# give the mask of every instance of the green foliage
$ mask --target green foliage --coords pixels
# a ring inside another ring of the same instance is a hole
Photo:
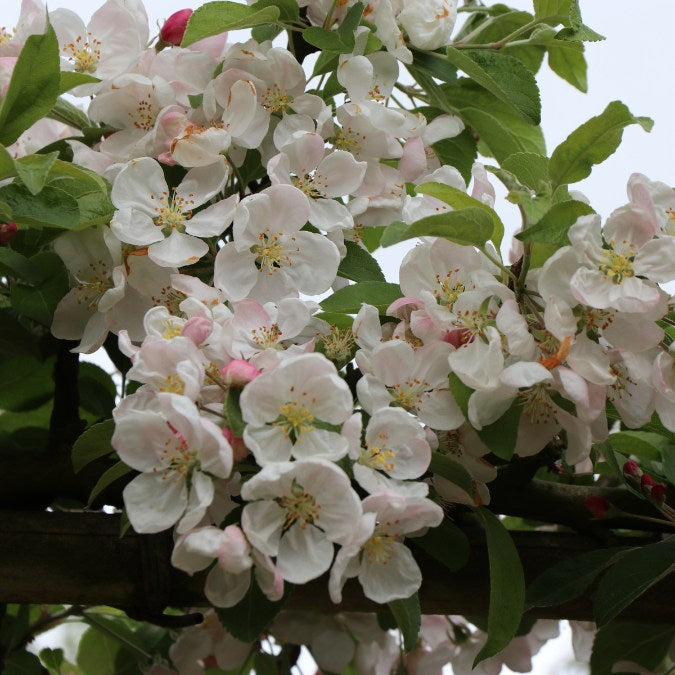
[[[54,163],[58,156],[58,152],[53,152],[43,155],[29,155],[16,160],[15,165],[18,176],[33,196],[39,194],[45,185],[49,173]]]
[[[442,164],[447,164],[456,168],[460,173],[468,185],[471,179],[471,169],[477,157],[477,143],[470,131],[465,129],[462,133],[455,137],[441,140],[433,144],[433,149]]]
[[[396,620],[397,625],[403,636],[403,647],[406,652],[412,651],[416,646],[421,624],[421,609],[418,594],[416,593],[408,598],[390,601],[388,604],[389,609]]]
[[[470,550],[469,542],[463,531],[446,518],[435,528],[430,528],[424,536],[412,538],[409,542],[422,549],[428,554],[440,562],[450,571],[456,571],[463,568],[468,561]]]
[[[101,475],[91,491],[87,505],[90,506],[103,491],[117,481],[125,476],[133,470],[122,462],[118,461]]]
[[[472,477],[464,466],[447,455],[434,451],[432,454],[431,462],[429,468],[431,472],[440,476],[448,480],[464,490],[469,497],[473,499],[475,492],[475,485]]]
[[[227,422],[231,430],[235,437],[241,438],[243,434],[246,425],[243,419],[240,407],[239,401],[241,390],[230,386],[225,398],[224,413],[227,418]]]
[[[13,183],[0,188],[0,200],[8,205],[11,211],[11,218],[19,225],[38,228],[47,226],[64,229],[74,229],[78,226],[80,218],[78,203],[76,199],[65,191],[50,185],[45,186],[37,195],[32,194],[27,187],[17,183]]]
[[[570,244],[567,234],[569,229],[580,217],[596,213],[587,203],[572,200],[554,204],[536,224],[515,236],[523,242],[553,244],[559,247]]]
[[[369,253],[356,243],[349,241],[345,241],[347,252],[346,256],[341,261],[338,270],[338,275],[356,282],[372,281],[377,282],[384,282],[385,278],[379,265],[375,259]]]
[[[324,311],[348,314],[356,314],[364,303],[374,305],[381,315],[385,314],[387,308],[402,295],[398,284],[374,281],[366,281],[343,287],[319,303]]]
[[[7,91],[0,105],[0,143],[6,146],[12,143],[27,129],[50,111],[58,96],[60,84],[60,61],[58,41],[52,27],[48,24],[46,32],[40,35],[31,35],[27,38],[16,63]]]
[[[364,6],[362,2],[357,2],[352,6],[339,27],[336,31],[331,31],[320,27],[310,26],[303,31],[303,39],[311,45],[317,47],[322,50],[328,50],[339,53],[344,53],[348,54],[353,51],[355,43],[355,31],[359,24],[364,10]]]
[[[601,114],[588,120],[574,131],[554,150],[549,163],[549,170],[554,186],[577,182],[589,176],[593,165],[600,163],[614,153],[620,143],[624,128],[631,124],[639,124],[645,131],[650,131],[654,122],[647,117],[635,117],[621,101],[612,101]]]
[[[524,609],[525,587],[523,570],[517,550],[509,533],[497,517],[484,507],[474,509],[484,525],[487,540],[490,570],[490,601],[488,619],[488,639],[474,661],[474,667],[483,660],[495,655],[509,644],[518,631]]]
[[[272,5],[258,9],[256,5],[248,6],[244,4],[222,0],[207,3],[196,9],[191,16],[182,40],[181,46],[186,47],[205,38],[228,31],[239,29],[243,29],[274,22],[280,17],[280,11],[278,7]]]
[[[524,152],[519,152],[505,157],[501,164],[502,169],[511,173],[522,185],[530,188],[536,192],[541,192],[545,190],[549,187],[550,181],[548,170],[548,158],[540,154]]]
[[[53,358],[45,361],[26,356],[21,356],[0,363],[0,380],[3,386],[0,390],[0,410],[19,412],[33,409],[42,405],[52,398],[54,387],[54,382],[52,378]]]
[[[80,401],[80,407],[90,413],[97,419],[105,419],[111,417],[117,393],[117,388],[111,376],[103,369],[93,363],[83,362],[79,366],[78,386]]]
[[[522,410],[522,406],[517,404],[511,406],[497,421],[477,431],[480,438],[483,442],[490,450],[496,456],[507,461],[511,459],[515,450],[516,443]]]
[[[90,463],[100,458],[110,456],[113,452],[111,445],[111,440],[114,430],[114,422],[111,420],[106,420],[92,426],[81,434],[74,444],[71,453],[71,459],[74,471],[77,473]]]

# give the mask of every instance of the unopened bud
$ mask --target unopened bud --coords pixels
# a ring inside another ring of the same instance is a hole
[[[599,496],[593,495],[586,498],[584,502],[586,507],[594,518],[605,518],[611,506],[607,499]]]
[[[656,483],[651,486],[650,499],[658,505],[663,505],[665,502],[667,489],[665,484],[660,483]]]
[[[185,323],[181,332],[182,336],[188,337],[196,346],[200,346],[209,336],[212,330],[212,321],[204,317],[192,317]]]
[[[16,222],[10,221],[0,223],[0,245],[6,245],[13,240],[17,233],[17,227]]]
[[[638,480],[644,475],[638,464],[635,461],[629,460],[623,465],[623,473],[625,477],[631,477]]]
[[[194,10],[187,8],[174,13],[167,19],[160,30],[160,40],[164,43],[176,46],[180,46],[186,29],[187,24]]]
[[[654,484],[654,480],[651,476],[647,474],[643,474],[640,479],[640,483],[642,490],[645,494],[649,495]]]
[[[240,387],[244,386],[260,375],[260,370],[245,360],[234,359],[221,369],[221,375],[225,383],[229,386]]]
[[[234,462],[241,462],[248,456],[249,450],[242,439],[235,436],[230,427],[226,427],[221,430],[223,436],[229,443],[232,449]]]

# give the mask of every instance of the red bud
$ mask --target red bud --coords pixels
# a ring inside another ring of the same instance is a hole
[[[644,474],[637,463],[629,459],[623,466],[623,472],[624,476],[629,476],[638,479]]]
[[[660,505],[661,505],[665,502],[667,489],[665,485],[661,483],[655,483],[651,488],[650,498],[653,501]]]
[[[0,245],[4,246],[8,244],[16,235],[17,231],[17,226],[15,222],[10,221],[0,223]]]
[[[594,518],[604,518],[607,514],[610,508],[610,503],[605,498],[597,496],[590,496],[585,499],[585,506]]]
[[[183,9],[171,15],[165,22],[160,31],[160,40],[165,43],[177,46],[180,46],[186,29],[187,24],[193,12],[193,9]]]

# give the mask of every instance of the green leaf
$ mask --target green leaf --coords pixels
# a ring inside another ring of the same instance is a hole
[[[555,40],[548,48],[548,62],[551,70],[579,90],[585,93],[588,89],[587,80],[587,64],[584,55],[584,47],[581,42],[560,40]]]
[[[33,284],[39,284],[43,279],[43,275],[40,269],[27,258],[21,254],[5,246],[0,247],[0,274],[23,280]]]
[[[385,278],[379,265],[375,259],[365,250],[356,243],[349,241],[345,241],[347,253],[340,263],[338,270],[338,275],[356,282],[369,281],[385,282]]]
[[[408,598],[404,599],[390,601],[388,604],[390,610],[396,621],[397,625],[403,636],[404,642],[404,649],[407,653],[411,651],[416,647],[421,624],[421,612],[418,594],[416,593]]]
[[[364,226],[358,230],[361,241],[371,253],[380,247],[381,238],[385,229],[385,226]]]
[[[349,314],[356,314],[364,303],[373,305],[377,308],[380,314],[384,314],[389,305],[402,296],[399,285],[391,283],[371,281],[366,281],[347,286],[337,291],[319,303],[324,311]]]
[[[258,9],[254,6],[249,6],[235,2],[225,1],[206,2],[191,15],[180,47],[186,47],[204,38],[232,30],[250,28],[254,26],[275,22],[280,16],[279,8],[275,6],[270,6]]]
[[[455,137],[441,140],[433,144],[432,147],[441,164],[447,164],[456,168],[460,173],[467,184],[471,181],[471,170],[477,156],[477,143],[474,137],[469,130],[465,129],[462,133]]]
[[[519,240],[532,243],[536,242],[561,246],[569,244],[567,233],[570,228],[580,217],[596,213],[587,203],[572,200],[554,204],[538,223],[516,235]]]
[[[44,648],[39,653],[39,658],[48,670],[51,675],[61,675],[61,668],[64,662],[64,651],[60,648],[55,649],[49,648]]]
[[[515,449],[522,410],[522,405],[512,405],[498,420],[491,424],[484,427],[477,432],[480,438],[483,442],[490,450],[494,454],[502,459],[509,461],[512,457]]]
[[[611,434],[608,439],[612,447],[616,450],[625,454],[632,454],[642,458],[659,462],[666,459],[666,455],[675,453],[675,446],[666,438],[658,434],[652,432],[634,431],[624,431]]]
[[[36,358],[40,358],[40,351],[37,344],[37,340],[36,336],[30,333],[22,323],[18,320],[15,312],[8,308],[6,309],[0,309],[0,361],[10,360],[20,356],[32,356]]]
[[[447,46],[447,56],[450,63],[470,77],[475,82],[486,89],[508,106],[527,120],[539,125],[541,116],[541,105],[539,91],[533,73],[517,58],[498,52],[486,50],[460,50]]]
[[[11,304],[17,312],[22,315],[46,326],[51,326],[54,311],[57,305],[67,292],[69,287],[67,271],[61,259],[55,253],[44,251],[29,258],[40,270],[43,276],[43,281],[33,286],[17,283],[13,284],[10,293]]]
[[[594,615],[596,623],[601,626],[611,621],[625,608],[652,586],[675,570],[675,535],[665,540],[630,551],[611,567],[599,583],[595,598]]]
[[[493,219],[482,209],[474,207],[468,207],[460,210],[445,212],[423,218],[409,225],[397,221],[388,226],[383,235],[381,244],[384,248],[409,239],[425,236],[432,236],[441,237],[462,245],[473,245],[481,247],[491,238],[494,228]]]
[[[278,675],[279,671],[277,664],[277,660],[275,656],[271,654],[263,652],[256,652],[254,659],[254,667],[256,675]]]
[[[468,417],[468,402],[470,397],[474,390],[464,384],[456,374],[453,371],[449,376],[449,388],[457,404],[465,417]]]
[[[308,43],[322,50],[328,50],[340,53],[351,53],[355,45],[355,31],[359,24],[364,8],[363,2],[356,2],[346,15],[339,28],[335,31],[317,27],[311,26],[303,31],[303,39]]]
[[[590,175],[592,166],[601,162],[614,153],[621,141],[624,128],[628,125],[638,123],[645,131],[650,131],[654,121],[644,117],[635,117],[624,104],[618,101],[612,101],[600,115],[592,118],[573,131],[568,138],[555,149],[550,159],[549,170],[554,186],[577,182]]]
[[[31,35],[27,38],[16,62],[8,88],[0,107],[0,143],[6,146],[16,141],[20,134],[48,113],[56,101],[59,92],[60,80],[60,58],[58,41],[52,27],[48,24],[45,34]]]
[[[82,73],[74,71],[61,71],[58,94],[63,94],[80,85],[97,83],[101,81],[99,78],[86,73]]]
[[[90,129],[93,127],[93,123],[85,113],[71,103],[60,97],[59,97],[54,104],[48,116],[53,119],[60,121],[81,130]]]
[[[468,539],[462,530],[445,517],[438,527],[430,528],[424,536],[412,538],[410,541],[440,562],[450,571],[456,571],[463,568],[469,560],[470,547]]]
[[[225,399],[224,409],[228,422],[230,428],[235,437],[239,438],[243,437],[243,433],[246,425],[243,419],[240,407],[239,400],[242,391],[230,386]]]
[[[79,642],[76,662],[83,675],[137,675],[139,671],[138,662],[136,655],[123,648],[121,643],[115,638],[94,628],[89,628],[84,633]]]
[[[485,659],[495,655],[508,645],[516,634],[524,611],[525,584],[522,566],[517,550],[509,533],[498,518],[484,507],[474,509],[484,524],[487,541],[490,570],[490,599],[488,619],[488,639],[474,661],[473,667]]]
[[[675,634],[675,627],[671,625],[653,624],[642,622],[632,623],[615,623],[602,627],[597,633],[594,640],[590,663],[591,669],[591,675],[612,675],[614,663],[618,661],[628,661],[636,663],[651,671],[657,669],[668,652],[670,645]]]
[[[92,426],[81,434],[74,444],[71,453],[71,459],[75,473],[77,473],[90,463],[97,459],[110,455],[114,452],[111,444],[111,440],[114,430],[114,421],[110,419]]]
[[[296,0],[259,0],[251,6],[256,10],[261,10],[268,7],[276,7],[279,11],[281,20],[290,22],[297,21],[299,17],[299,7]]]
[[[476,490],[474,480],[464,466],[449,456],[433,450],[429,470],[433,473],[442,477],[456,485],[466,492],[469,497],[473,500]]]
[[[220,621],[233,637],[244,642],[254,642],[265,631],[285,604],[287,596],[276,602],[269,601],[259,587],[254,577],[252,577],[249,589],[243,599],[236,605],[230,608],[216,608],[216,612]]]
[[[37,656],[24,650],[11,654],[8,658],[4,660],[3,675],[39,675],[43,672],[41,662]]]
[[[49,173],[54,163],[58,156],[59,152],[54,152],[43,155],[38,154],[26,156],[16,160],[15,164],[18,175],[32,195],[36,195],[43,189]]]
[[[586,552],[564,561],[559,562],[538,576],[528,587],[526,598],[526,608],[541,607],[549,607],[565,603],[578,597],[586,591],[600,573],[628,551],[624,548],[614,547]]]
[[[548,158],[540,154],[519,152],[508,156],[501,162],[502,169],[510,172],[521,184],[530,188],[536,192],[542,192],[550,182],[548,171]]]
[[[25,356],[16,357],[0,363],[0,381],[3,385],[0,389],[0,410],[19,412],[35,409],[50,400],[54,391],[54,381],[52,376],[53,366],[53,358],[43,361]]]
[[[100,493],[119,479],[131,472],[132,468],[120,461],[119,461],[104,472],[100,477],[91,491],[88,501],[88,507],[92,504]]]
[[[500,247],[504,232],[504,225],[497,213],[489,206],[472,197],[460,190],[451,186],[438,183],[424,183],[416,187],[416,192],[429,195],[434,197],[453,207],[455,211],[467,208],[477,208],[482,210],[491,217],[493,225],[493,230],[491,238],[497,249]]]
[[[663,457],[663,468],[665,476],[671,485],[675,485],[675,444],[670,444],[668,449],[662,451]]]
[[[68,193],[49,185],[45,186],[38,195],[33,195],[26,187],[15,183],[0,187],[0,201],[7,203],[12,211],[12,218],[17,224],[32,227],[52,227],[66,229],[73,229],[77,227],[80,219],[80,215],[77,201]]]
[[[450,84],[457,82],[457,67],[446,58],[440,54],[433,52],[422,51],[413,49],[413,66],[427,73],[437,79]]]
[[[262,42],[273,39],[282,32],[283,28],[275,23],[269,23],[256,26],[251,29],[251,37],[258,42]],[[199,96],[204,97],[201,93]],[[192,107],[198,107],[193,105]]]
[[[0,181],[16,175],[16,168],[14,160],[10,154],[3,145],[0,145]]]
[[[117,393],[117,388],[110,374],[95,364],[83,361],[79,366],[78,384],[80,407],[93,415],[98,419],[105,419],[111,417],[112,411],[115,406],[115,400]]]

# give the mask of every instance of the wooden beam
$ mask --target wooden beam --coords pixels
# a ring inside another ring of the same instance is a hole
[[[97,605],[121,607],[139,616],[148,617],[160,614],[165,607],[191,607],[203,605],[203,573],[191,577],[171,567],[169,560],[173,540],[168,532],[155,535],[139,535],[130,531],[120,539],[120,516],[99,513],[33,512],[0,511],[0,602]],[[424,582],[420,594],[423,612],[430,614],[486,615],[488,606],[489,576],[486,546],[480,530],[470,530],[471,552],[469,563],[460,572],[452,573],[435,561],[415,551],[423,572]],[[528,582],[555,563],[599,546],[596,539],[571,533],[515,532],[514,536]],[[287,604],[288,609],[327,611],[373,611],[380,607],[364,598],[357,582],[353,580],[346,586],[343,603],[338,607],[330,601],[327,591],[327,578],[323,577],[295,589]],[[662,581],[628,608],[621,618],[654,622],[675,622],[675,586],[672,577]],[[592,620],[591,594],[586,595],[566,605],[530,612],[532,617]]]

